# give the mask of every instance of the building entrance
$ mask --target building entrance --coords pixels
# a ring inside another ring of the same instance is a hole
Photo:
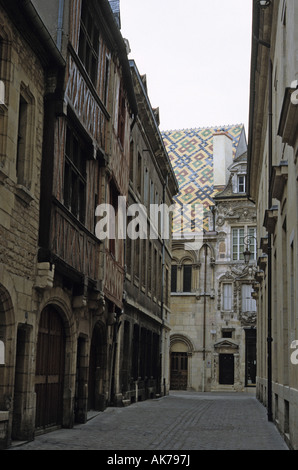
[[[60,315],[52,306],[48,306],[42,311],[39,327],[37,349],[35,387],[36,397],[36,429],[44,429],[62,424],[63,408],[63,391],[65,359],[65,340],[64,327]]]
[[[220,354],[219,357],[219,383],[225,385],[233,385],[234,383],[234,355],[232,354]]]
[[[173,352],[171,354],[171,371],[170,388],[173,390],[187,390],[188,363],[188,357],[187,353]]]
[[[104,390],[104,386],[107,360],[106,353],[106,334],[103,326],[98,323],[94,328],[91,344],[90,353],[89,371],[88,394],[88,411],[92,410],[103,411],[106,406],[106,400]]]

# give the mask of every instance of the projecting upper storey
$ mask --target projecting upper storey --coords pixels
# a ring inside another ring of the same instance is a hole
[[[137,113],[137,106],[127,52],[127,44],[122,37],[115,15],[108,0],[71,0],[59,1],[33,0],[34,7],[42,19],[66,65],[62,73],[54,69],[48,71],[48,82],[51,86],[45,100],[45,117],[44,150],[41,181],[40,242],[40,261],[50,261],[68,277],[71,268],[76,279],[89,278],[94,284],[100,279],[111,299],[120,305],[122,301],[122,284],[124,272],[124,253],[122,241],[106,244],[103,251],[106,257],[105,274],[101,269],[99,241],[95,236],[96,218],[96,207],[103,203],[116,204],[118,196],[128,195],[129,175],[130,127]]]
[[[94,141],[95,146],[105,153],[108,144],[106,140],[106,122],[118,120],[117,115],[117,104],[125,95],[128,100],[129,110],[132,114],[136,114],[137,110],[133,87],[127,55],[127,45],[121,34],[118,24],[116,12],[114,13],[108,0],[97,1],[89,0],[53,0],[49,2],[45,0],[33,0],[32,2],[51,35],[57,47],[67,62],[66,76],[64,85],[66,103],[72,106],[81,122]],[[123,138],[124,128],[122,125],[119,137],[123,146]]]

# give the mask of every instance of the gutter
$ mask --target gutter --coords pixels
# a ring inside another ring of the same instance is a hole
[[[66,64],[64,59],[56,45],[52,37],[38,14],[35,8],[30,0],[23,0],[21,3],[21,8],[23,8],[28,18],[32,22],[46,49],[48,49],[52,56],[58,64],[60,66],[64,68]],[[20,2],[12,2],[19,4]],[[20,5],[18,5],[17,8],[20,8]]]
[[[255,105],[255,75],[257,59],[258,51],[258,45],[259,23],[259,11],[258,7],[253,4],[252,27],[252,44],[251,61],[250,84],[250,103],[248,139],[247,158],[247,173],[248,177],[247,186],[247,193],[250,198],[251,184],[250,177],[250,173],[252,154],[253,128],[253,121]]]

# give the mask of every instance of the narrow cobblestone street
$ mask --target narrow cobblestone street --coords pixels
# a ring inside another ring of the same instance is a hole
[[[9,449],[13,450],[101,450],[122,451],[126,450],[171,451],[216,450],[288,450],[287,446],[273,423],[268,422],[267,418],[266,409],[255,397],[254,393],[208,393],[184,392],[171,392],[169,396],[158,399],[140,402],[124,408],[108,408],[105,412],[97,414],[85,424],[77,425],[71,430],[63,429],[39,436],[32,442],[14,446]]]

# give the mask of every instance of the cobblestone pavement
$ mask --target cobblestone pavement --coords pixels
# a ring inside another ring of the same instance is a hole
[[[253,393],[208,393],[184,392],[171,392],[169,396],[158,399],[139,402],[124,408],[108,408],[83,424],[77,425],[72,429],[62,429],[38,436],[31,442],[11,447],[10,450],[126,450],[170,451],[213,450],[288,450],[287,446],[273,423],[268,422],[266,409],[255,397]]]

